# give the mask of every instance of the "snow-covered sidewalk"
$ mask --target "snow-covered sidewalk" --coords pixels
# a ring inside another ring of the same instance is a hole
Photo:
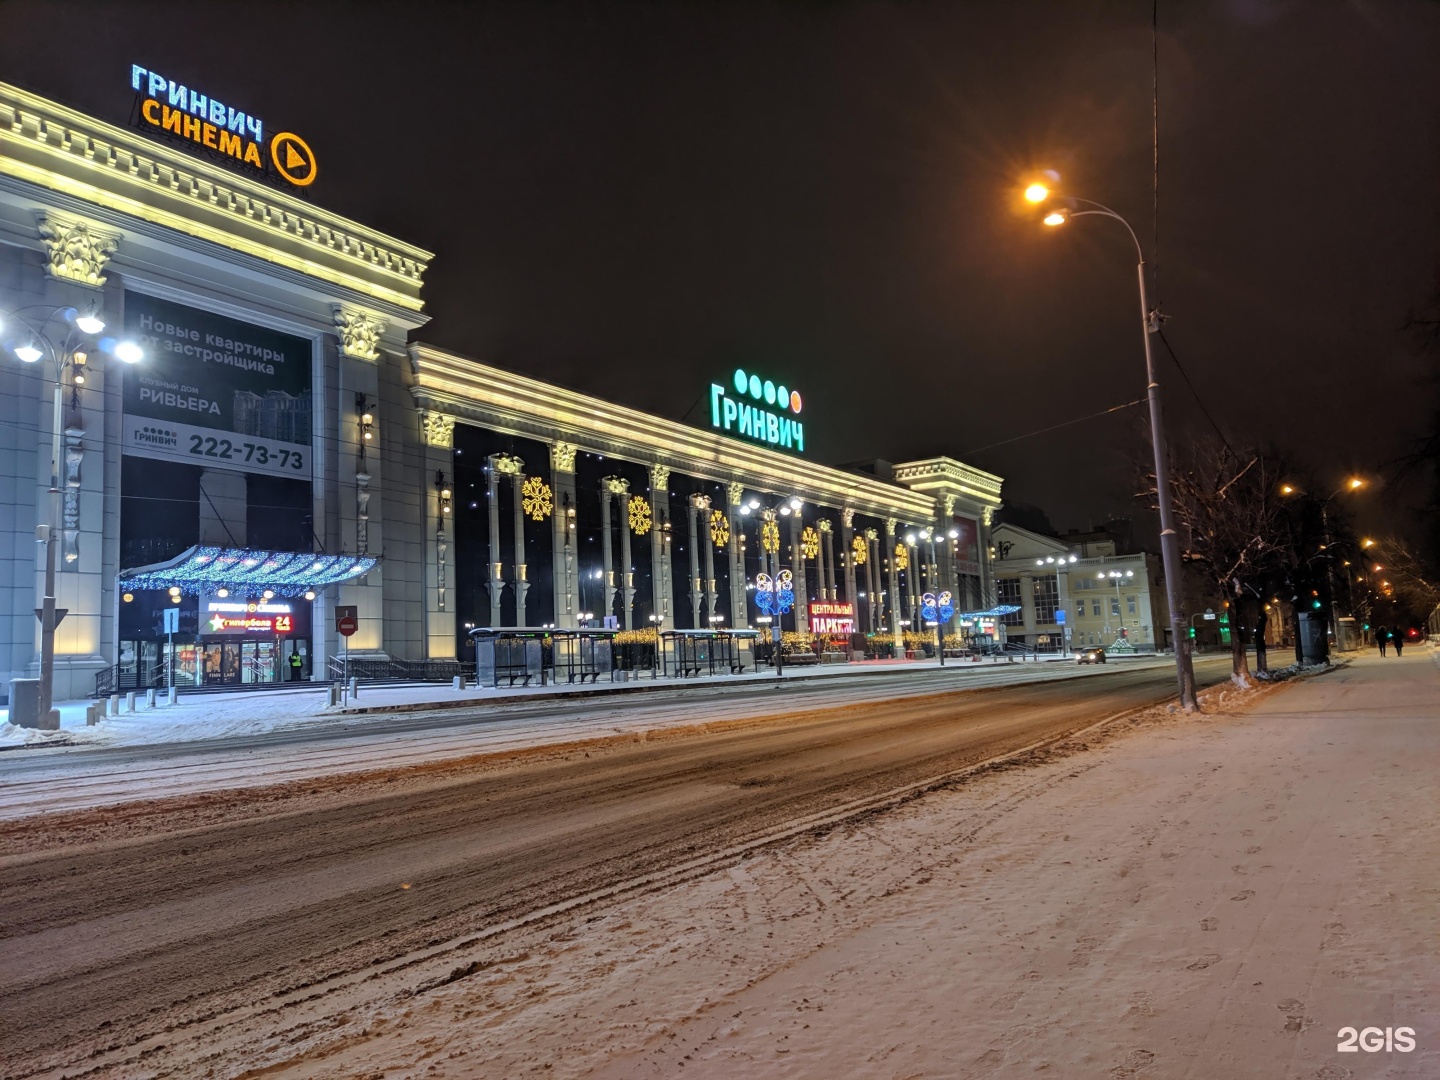
[[[977,779],[821,837],[792,842],[685,885],[475,949],[473,974],[305,1034],[285,1075],[639,1077],[1138,1078],[1254,1080],[1440,1077],[1440,824],[1434,807],[1440,764],[1440,663],[1420,648],[1399,659],[1365,655],[1331,674],[1247,694],[1214,688],[1204,717],[1158,711],[1115,736]],[[1339,1051],[1345,1028],[1414,1028],[1415,1049]]]

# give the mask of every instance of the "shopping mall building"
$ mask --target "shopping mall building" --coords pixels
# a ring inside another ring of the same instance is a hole
[[[946,457],[862,470],[823,467],[805,456],[806,389],[781,386],[764,371],[696,371],[708,414],[692,427],[409,341],[426,321],[421,292],[431,253],[319,208],[305,196],[321,167],[304,138],[222,102],[209,87],[188,88],[139,67],[116,71],[116,108],[129,126],[93,118],[13,86],[0,84],[0,672],[4,683],[42,671],[45,597],[53,594],[55,701],[92,695],[97,675],[154,670],[173,643],[177,681],[215,684],[321,677],[337,652],[336,608],[356,609],[348,655],[422,660],[463,657],[474,627],[747,628],[757,623],[756,588],[792,582],[795,606],[784,627],[877,634],[880,641],[924,624],[925,595],[951,594],[950,632],[996,635],[989,539],[1001,479]]]

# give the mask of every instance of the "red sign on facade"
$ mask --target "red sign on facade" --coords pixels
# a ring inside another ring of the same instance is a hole
[[[854,604],[846,602],[812,601],[808,606],[811,630],[813,634],[849,634],[854,632]]]
[[[358,611],[356,606],[348,605],[336,607],[336,631],[341,635],[348,638],[358,631]]]

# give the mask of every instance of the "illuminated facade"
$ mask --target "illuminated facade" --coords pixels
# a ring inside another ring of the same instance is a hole
[[[58,514],[63,543],[57,590],[56,700],[91,695],[97,673],[156,662],[169,608],[178,607],[186,677],[205,682],[268,681],[301,653],[305,678],[324,678],[340,644],[333,627],[336,604],[359,609],[348,654],[413,660],[463,657],[469,629],[482,626],[749,627],[757,575],[794,582],[794,606],[784,625],[872,633],[884,641],[921,618],[924,594],[950,590],[960,611],[992,605],[988,525],[1000,502],[1001,479],[945,457],[866,472],[829,468],[803,459],[807,413],[799,391],[735,372],[696,375],[711,389],[715,428],[684,425],[405,340],[425,322],[420,292],[430,253],[303,202],[217,147],[220,127],[297,170],[283,138],[255,119],[206,98],[204,122],[217,127],[215,153],[197,158],[182,129],[163,143],[142,111],[134,131],[96,120],[0,83],[0,481],[0,679],[36,674],[44,558],[34,532]],[[219,557],[265,566],[292,555],[284,582],[216,574],[202,560]],[[182,105],[179,91],[144,72],[135,87],[159,118]],[[92,310],[107,323],[102,335],[77,336],[63,312]],[[55,348],[37,363],[22,363],[13,351],[33,334]],[[304,580],[311,554],[347,579]],[[59,432],[61,497],[49,495],[51,449]],[[120,363],[119,340],[140,343],[144,359]],[[58,374],[61,426],[51,422]],[[182,104],[200,120],[193,89]]]

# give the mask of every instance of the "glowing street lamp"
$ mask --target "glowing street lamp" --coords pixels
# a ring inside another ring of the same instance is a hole
[[[1160,313],[1150,307],[1147,291],[1144,251],[1132,227],[1122,216],[1107,206],[1090,200],[1066,196],[1063,204],[1052,207],[1041,219],[1046,226],[1056,227],[1081,216],[1104,216],[1118,221],[1126,230],[1135,246],[1153,454],[1160,522],[1160,538],[1180,702],[1187,711],[1198,707],[1181,584],[1182,569],[1177,531],[1175,527],[1160,396],[1151,338],[1160,328]],[[1046,172],[1051,183],[1033,182],[1025,189],[1025,200],[1038,206],[1050,198],[1059,181],[1058,173]]]

